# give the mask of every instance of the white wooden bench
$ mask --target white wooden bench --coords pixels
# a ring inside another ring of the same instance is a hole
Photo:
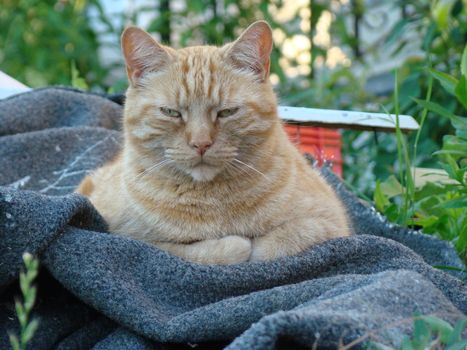
[[[355,111],[350,111],[293,107],[285,106],[279,106],[279,114],[281,118],[288,123],[303,126],[313,126],[331,128],[337,128],[363,130],[384,131],[394,132],[396,128],[396,116],[382,113],[374,113]],[[401,130],[405,132],[413,131],[418,129],[419,125],[413,117],[406,115],[399,115],[399,125]]]

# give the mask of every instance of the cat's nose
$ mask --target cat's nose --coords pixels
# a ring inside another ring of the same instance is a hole
[[[198,154],[202,156],[211,146],[214,143],[211,141],[201,141],[199,142],[192,142],[191,141],[190,146],[196,149],[198,153]]]

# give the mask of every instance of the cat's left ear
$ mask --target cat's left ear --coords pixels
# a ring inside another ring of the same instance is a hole
[[[233,43],[228,51],[228,56],[232,63],[238,68],[250,70],[255,74],[263,81],[267,79],[269,75],[270,65],[270,56],[272,49],[272,29],[266,21],[257,21],[249,26],[234,43]]]

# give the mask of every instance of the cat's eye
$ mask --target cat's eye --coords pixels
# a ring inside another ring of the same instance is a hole
[[[180,112],[176,110],[164,107],[160,107],[161,112],[165,115],[169,117],[177,118],[181,118],[181,116],[182,116]]]
[[[233,115],[240,109],[238,108],[227,108],[229,109],[225,109],[218,112],[217,115],[218,118],[225,118]]]

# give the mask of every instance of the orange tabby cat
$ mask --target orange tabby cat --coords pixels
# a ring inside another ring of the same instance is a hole
[[[83,180],[77,191],[88,197],[109,224],[111,231],[152,243],[183,258],[200,263],[225,264],[268,259],[300,253],[311,246],[332,238],[350,235],[345,212],[335,193],[289,141],[278,118],[276,98],[268,79],[272,41],[271,29],[265,21],[259,21],[250,26],[236,41],[222,47],[200,46],[176,50],[157,43],[149,34],[135,27],[126,28],[122,36],[122,47],[126,62],[130,86],[127,92],[124,115],[124,148],[117,158]]]

